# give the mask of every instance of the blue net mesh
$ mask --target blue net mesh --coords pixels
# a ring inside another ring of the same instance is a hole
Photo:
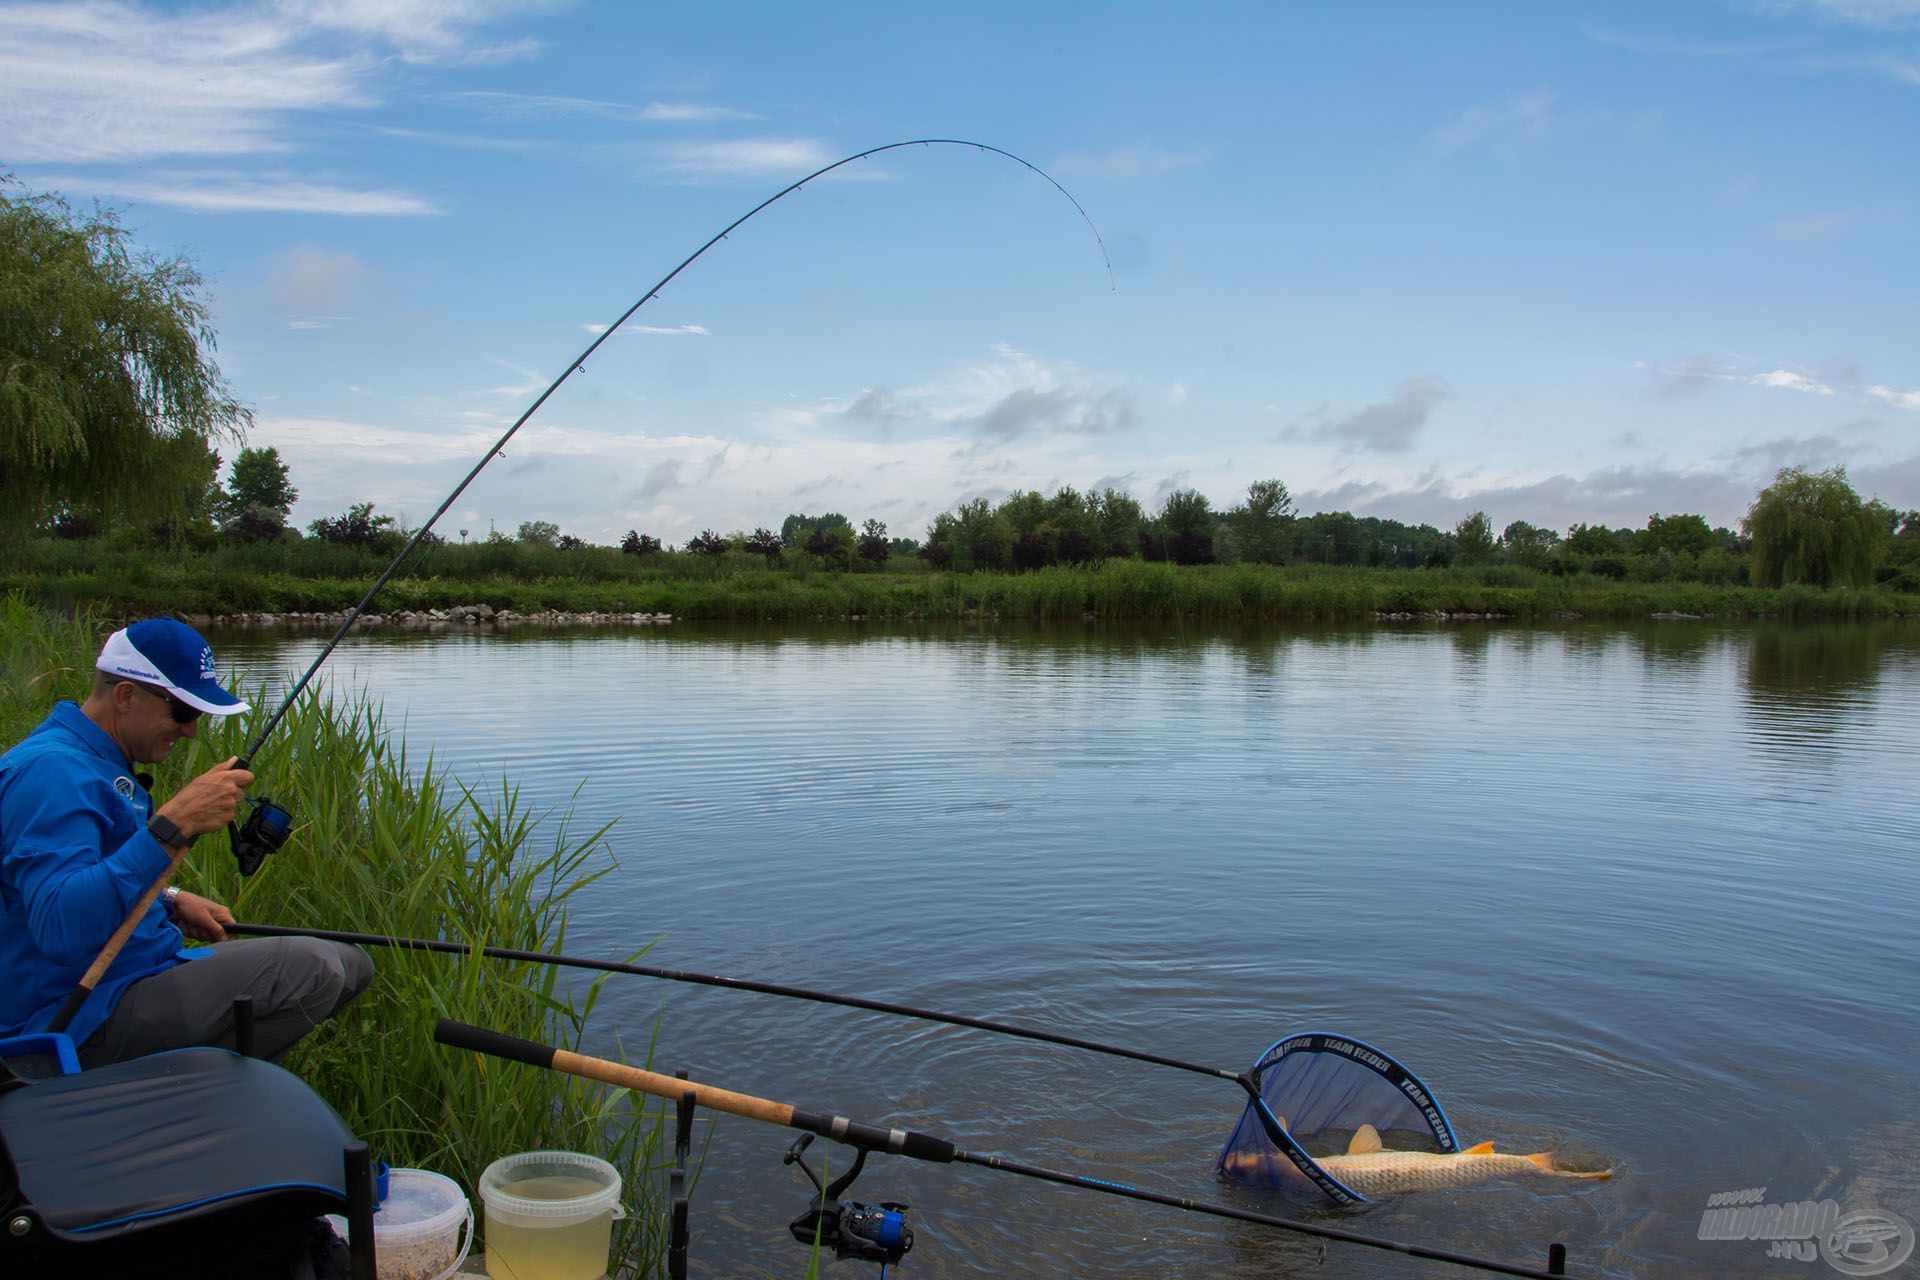
[[[1344,1153],[1361,1125],[1373,1125],[1387,1149],[1446,1153],[1459,1150],[1449,1123],[1427,1086],[1390,1056],[1360,1041],[1324,1033],[1306,1033],[1279,1041],[1262,1055],[1250,1073],[1260,1087],[1259,1100],[1250,1099],[1215,1165],[1219,1175],[1239,1182],[1271,1186],[1303,1197],[1358,1204],[1366,1200],[1317,1163],[1315,1157]]]

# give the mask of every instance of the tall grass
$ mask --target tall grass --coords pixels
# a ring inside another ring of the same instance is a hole
[[[447,939],[526,950],[563,950],[570,898],[613,867],[603,830],[574,831],[565,815],[536,816],[506,782],[481,794],[466,789],[431,761],[411,762],[371,702],[306,696],[288,716],[257,760],[254,792],[285,802],[299,822],[291,842],[252,878],[241,879],[218,834],[197,845],[176,882],[228,904],[240,920]],[[430,1037],[435,1020],[444,1016],[575,1049],[600,987],[563,990],[552,967],[384,949],[376,952],[377,978],[353,1006],[303,1041],[286,1059],[388,1163],[444,1171],[472,1190],[487,1162],[515,1151],[562,1147],[600,1153],[622,1170],[629,1215],[616,1231],[614,1275],[655,1275],[664,1254],[664,1206],[660,1205],[662,1110],[639,1095],[607,1090],[581,1079],[440,1048]],[[13,597],[0,598],[0,726],[6,746],[18,741],[59,697],[84,697],[99,637],[89,618],[58,618]],[[261,690],[250,715],[203,725],[198,740],[182,742],[159,771],[161,794],[218,761],[239,753],[278,700]],[[626,1051],[646,1055],[651,1045],[638,1042]]]

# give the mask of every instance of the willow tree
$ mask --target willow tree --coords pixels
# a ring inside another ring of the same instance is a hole
[[[1758,495],[1742,524],[1753,543],[1753,580],[1757,586],[1775,586],[1800,583],[1821,587],[1836,585],[1869,586],[1889,533],[1878,503],[1865,503],[1847,481],[1844,467],[1813,473],[1798,467],[1780,470],[1772,484]]]
[[[161,258],[138,250],[111,210],[79,215],[57,194],[23,194],[11,181],[0,178],[0,530],[13,536],[61,511],[84,511],[109,521],[178,519],[205,485],[209,448],[239,435],[251,418],[232,396],[213,361],[214,339],[200,275],[185,258]]]

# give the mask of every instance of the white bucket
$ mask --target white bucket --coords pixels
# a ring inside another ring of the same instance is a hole
[[[597,1280],[607,1272],[613,1222],[622,1215],[618,1203],[621,1187],[620,1173],[607,1161],[585,1154],[561,1151],[539,1151],[506,1156],[490,1164],[481,1176],[477,1190],[484,1207],[487,1272],[496,1280]]]
[[[373,1216],[378,1280],[446,1280],[457,1271],[466,1258],[473,1240],[473,1213],[469,1202],[457,1183],[442,1175],[421,1169],[397,1168],[390,1170],[388,1195]],[[349,1237],[345,1220],[336,1216],[329,1218],[342,1239]]]

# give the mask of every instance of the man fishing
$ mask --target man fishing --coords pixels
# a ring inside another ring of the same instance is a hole
[[[192,628],[171,619],[149,619],[112,633],[99,653],[92,688],[82,704],[63,700],[27,738],[0,757],[0,1036],[43,1030],[148,888],[183,857],[194,839],[228,825],[254,776],[231,759],[191,780],[156,811],[145,779],[134,766],[162,762],[179,739],[196,737],[202,715],[245,712],[248,705],[219,685],[211,646]],[[87,1068],[190,1045],[234,1045],[233,1002],[243,994],[253,998],[256,1052],[273,1059],[353,1000],[372,979],[373,963],[359,947],[306,937],[227,941],[223,926],[234,921],[226,906],[170,886],[150,905],[66,1029]],[[184,935],[215,946],[184,950]]]

